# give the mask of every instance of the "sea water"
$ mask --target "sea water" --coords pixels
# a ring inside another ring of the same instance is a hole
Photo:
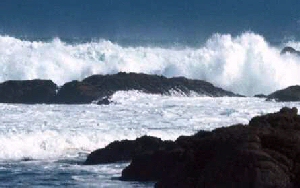
[[[225,97],[215,98],[199,96],[186,96],[178,95],[166,96],[145,94],[137,91],[121,92],[112,95],[112,104],[103,106],[93,105],[48,105],[0,104],[0,187],[104,187],[153,187],[154,182],[124,182],[118,180],[122,170],[130,163],[118,163],[88,166],[82,165],[89,153],[96,149],[104,147],[114,140],[133,139],[145,135],[156,136],[164,140],[174,140],[181,135],[191,135],[200,130],[212,130],[219,127],[224,127],[239,123],[246,124],[254,116],[277,111],[283,106],[300,107],[300,102],[287,103],[267,102],[263,99],[247,97],[242,98],[236,97]]]

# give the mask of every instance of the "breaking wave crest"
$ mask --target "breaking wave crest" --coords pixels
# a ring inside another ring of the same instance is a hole
[[[180,76],[184,76],[188,78],[205,80],[225,89],[248,96],[260,93],[269,94],[269,93],[282,88],[300,83],[300,57],[290,54],[280,55],[280,51],[284,44],[280,46],[271,46],[261,35],[249,32],[234,36],[227,34],[215,34],[210,38],[202,46],[194,47],[178,47],[178,44],[173,47],[158,47],[140,46],[136,47],[124,46],[105,40],[100,40],[91,42],[72,44],[64,42],[57,38],[47,42],[37,41],[28,41],[8,36],[0,36],[0,81],[10,80],[41,79],[50,79],[59,85],[75,79],[80,80],[93,74],[109,74],[116,73],[121,71],[164,75],[168,77]],[[288,44],[294,47],[300,47],[300,43],[296,42],[289,42]]]

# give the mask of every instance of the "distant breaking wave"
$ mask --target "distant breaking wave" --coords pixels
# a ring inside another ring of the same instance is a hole
[[[235,37],[228,34],[215,34],[210,38],[202,46],[196,47],[125,47],[106,40],[100,40],[96,42],[91,42],[75,44],[66,43],[57,38],[49,42],[31,41],[26,41],[7,36],[0,36],[0,81],[10,80],[39,79],[50,79],[60,85],[72,80],[80,80],[93,74],[109,74],[116,73],[120,71],[163,75],[168,77],[183,76],[189,78],[205,80],[212,83],[217,86],[237,93],[249,96],[260,93],[268,94],[274,91],[291,85],[300,84],[300,58],[290,54],[280,56],[280,50],[284,45],[276,47],[270,46],[263,36],[251,32],[247,32]],[[300,49],[300,42],[289,42],[288,44]]]

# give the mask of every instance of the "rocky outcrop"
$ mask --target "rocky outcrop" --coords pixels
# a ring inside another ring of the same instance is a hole
[[[297,86],[291,86],[287,88],[280,90],[274,92],[267,96],[267,100],[272,100],[284,102],[289,101],[300,101],[300,86],[296,85]]]
[[[168,79],[168,78],[162,76],[142,74],[132,73],[120,73],[112,75],[94,75],[86,78],[80,82],[78,81],[74,81],[67,83],[60,88],[58,92],[54,102],[56,103],[75,104],[90,103],[94,101],[99,104],[106,104],[110,101],[102,99],[107,99],[111,95],[118,91],[137,90],[147,93],[154,94],[163,94],[168,95],[175,91],[188,95],[193,91],[200,95],[204,95],[216,97],[227,96],[239,96],[231,92],[218,88],[207,82],[199,80],[192,80],[181,77]]]
[[[256,94],[258,95],[254,95],[254,97],[259,98],[267,98],[267,95],[261,94]]]
[[[297,113],[297,109],[283,108],[279,112],[255,117],[249,122],[249,125],[236,125],[224,128],[219,128],[211,132],[202,131],[192,136],[188,136],[180,137],[175,141],[176,147],[170,150],[159,150],[151,152],[139,154],[133,158],[131,164],[123,170],[121,180],[140,181],[157,181],[156,187],[162,188],[167,187],[277,187],[288,188],[300,186],[300,117]]]
[[[70,104],[86,104],[98,99],[101,95],[100,91],[94,86],[84,82],[74,81],[65,84],[60,88],[58,92],[53,101],[53,103]]]
[[[300,55],[300,51],[295,50],[293,47],[292,47],[286,46],[288,47],[284,47],[281,52],[280,54],[282,55],[288,53],[298,55]]]
[[[87,78],[81,82],[96,87],[100,93],[101,97],[109,95],[117,91],[138,90],[146,93],[155,94],[164,94],[168,95],[175,91],[184,94],[189,95],[191,91],[201,95],[205,95],[214,97],[229,96],[239,96],[231,92],[227,91],[220,88],[216,87],[209,83],[201,80],[196,80],[188,79],[183,77],[167,78],[163,76],[143,74],[133,73],[126,73],[122,72],[112,75],[94,75]]]
[[[96,150],[89,154],[84,164],[87,165],[102,164],[118,162],[123,161],[130,161],[133,157],[134,156],[147,152],[151,152],[163,149],[172,149],[176,146],[173,142],[169,141],[162,141],[161,139],[154,137],[148,136],[145,136],[138,138],[135,140],[130,140],[114,141],[104,148]]]
[[[91,103],[100,104],[109,104],[110,102],[109,97],[117,91],[138,90],[146,93],[155,94],[163,94],[168,95],[174,92],[178,92],[185,95],[188,95],[192,92],[202,95],[215,97],[228,96],[241,96],[214,86],[207,82],[199,80],[193,80],[182,77],[172,78],[167,78],[162,76],[132,73],[119,73],[112,75],[93,75],[81,81],[76,81],[76,80],[66,83],[59,88],[50,80],[36,80],[14,81],[8,81],[0,84],[0,103],[44,103],[67,104],[87,104]]]
[[[13,81],[7,81],[0,84],[0,102],[3,103],[23,103],[27,104],[46,103],[51,103],[56,95],[57,85],[55,84],[50,80],[31,80],[15,81],[11,80]]]

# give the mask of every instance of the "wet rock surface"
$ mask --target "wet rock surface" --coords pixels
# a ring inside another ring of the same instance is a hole
[[[300,101],[300,86],[296,85],[295,86],[291,86],[281,90],[276,91],[267,96],[267,100],[274,100],[279,102],[296,101]]]
[[[43,103],[66,104],[87,104],[92,103],[108,105],[111,102],[107,99],[116,92],[119,91],[138,90],[145,93],[156,94],[169,95],[175,92],[185,95],[189,95],[193,92],[199,95],[204,95],[213,97],[232,96],[241,96],[225,90],[216,87],[209,83],[201,80],[193,80],[182,77],[171,78],[155,75],[132,73],[120,73],[111,75],[93,75],[81,81],[76,81],[76,80],[69,82],[58,88],[51,80],[36,80],[14,81],[8,81],[0,84],[0,102],[5,103]]]
[[[227,91],[220,88],[216,87],[209,83],[201,80],[195,80],[189,79],[182,77],[171,78],[167,78],[163,76],[145,74],[131,73],[125,73],[121,72],[113,75],[94,75],[87,78],[81,82],[95,87],[99,93],[97,95],[102,97],[111,95],[117,91],[139,90],[146,93],[155,94],[163,94],[168,95],[174,92],[178,92],[188,96],[192,91],[200,95],[205,95],[214,97],[229,96],[239,96],[231,92]]]
[[[123,170],[121,180],[128,181],[156,181],[156,187],[300,187],[300,117],[296,108],[283,108],[278,112],[255,117],[246,125],[239,124],[228,127],[215,129],[211,132],[201,131],[192,136],[183,136],[178,138],[175,142],[175,147],[167,149],[161,149],[149,152],[138,153],[133,156],[131,164]]]
[[[12,81],[7,81],[0,84],[0,102],[3,103],[23,103],[27,104],[46,103],[51,103],[55,96],[56,95],[57,85],[55,84],[50,80],[26,80],[20,81],[10,80]]]
[[[144,136],[139,138],[135,140],[130,140],[114,141],[104,148],[96,150],[89,154],[85,162],[83,163],[86,165],[103,164],[117,162],[125,161],[129,161],[135,156],[139,154],[165,149],[172,149],[177,146],[174,143],[170,141],[163,141],[160,139],[155,137],[149,136]]]

